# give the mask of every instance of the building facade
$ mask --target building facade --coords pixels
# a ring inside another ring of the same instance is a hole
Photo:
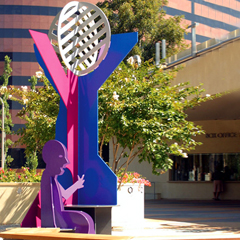
[[[200,23],[196,28],[196,39],[197,43],[201,43],[213,38],[221,39],[224,36],[240,27],[240,2],[237,0],[180,0],[169,0],[168,6],[164,8],[168,15],[172,16],[179,15],[183,15],[185,19],[183,24],[190,25],[193,23]],[[191,34],[185,35],[185,39],[191,41]]]
[[[4,64],[4,56],[7,55],[12,59],[12,67],[13,71],[9,83],[10,85],[21,86],[31,85],[28,80],[39,68],[33,49],[33,41],[28,31],[30,29],[42,32],[47,33],[54,17],[69,0],[43,0],[39,1],[33,0],[0,0],[0,72],[2,72]],[[168,6],[163,8],[167,11],[167,16],[183,15],[186,17],[182,24],[189,25],[196,22],[200,24],[196,27],[196,35],[197,43],[201,43],[213,38],[220,39],[240,26],[240,2],[237,0],[210,0],[206,1],[200,0],[169,0]],[[15,160],[12,167],[18,167],[24,165],[24,146],[17,146],[10,149],[10,153]],[[16,103],[10,101],[11,112],[14,125],[13,130],[16,131],[25,124],[15,115],[23,107]],[[169,174],[168,182],[171,176],[171,180],[189,179],[189,174],[190,170],[179,163],[180,159],[174,159],[174,166],[181,166],[186,169],[187,177],[185,173],[177,174],[174,168]],[[191,33],[185,36],[186,40],[191,41]],[[189,159],[192,158],[197,160],[200,156],[190,155]],[[201,160],[201,167],[206,166],[205,160]],[[18,136],[7,136],[15,141]],[[96,3],[96,0],[89,1],[87,2]],[[204,155],[200,159],[207,159]],[[206,153],[218,153],[215,151]],[[225,154],[228,152],[221,152],[221,154]],[[202,119],[193,119],[197,121]],[[212,133],[209,133],[212,139]],[[197,173],[197,179],[200,172]],[[221,159],[225,158],[221,155]],[[152,179],[155,181],[155,177]]]
[[[221,42],[210,40],[206,43],[198,44],[200,50],[194,55],[188,54],[192,52],[186,49],[185,54],[181,53],[168,59],[168,68],[172,68],[178,65],[182,65],[185,67],[179,71],[173,84],[189,82],[191,86],[196,86],[202,83],[205,90],[205,94],[213,95],[219,93],[223,94],[221,97],[208,101],[193,109],[187,110],[188,120],[193,121],[196,125],[200,125],[206,133],[194,139],[203,145],[197,146],[195,150],[188,153],[188,158],[184,158],[175,156],[171,156],[173,163],[172,169],[163,174],[156,176],[151,173],[151,166],[147,163],[138,164],[136,161],[130,168],[132,171],[138,169],[140,173],[148,178],[153,183],[151,188],[146,188],[147,197],[151,198],[155,198],[159,197],[171,199],[197,199],[208,200],[213,198],[213,184],[211,180],[213,172],[219,167],[224,174],[225,181],[224,191],[219,198],[226,200],[240,199],[240,191],[239,193],[240,182],[240,104],[239,106],[240,96],[239,66],[240,57],[239,53],[240,49],[240,30],[236,30],[228,35],[226,39]]]
[[[1,0],[0,3],[0,71],[3,72],[4,62],[4,58],[7,54],[12,60],[11,66],[13,70],[12,75],[9,80],[9,85],[14,85],[17,87],[30,85],[29,79],[39,70],[39,67],[35,55],[33,47],[33,41],[28,30],[31,29],[45,33],[47,33],[50,25],[54,17],[68,1],[42,0],[44,1],[25,0],[21,1],[17,0]],[[24,152],[24,146],[17,146],[12,148],[11,148],[9,153],[14,158],[13,167],[21,167],[25,163]],[[21,105],[15,102],[9,101],[10,107],[10,111],[14,125],[12,130],[16,131],[20,128],[24,126],[24,122],[15,116],[22,107]],[[17,135],[6,136],[13,141],[17,140]]]

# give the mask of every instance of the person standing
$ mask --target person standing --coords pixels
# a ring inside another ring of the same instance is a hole
[[[214,184],[214,197],[213,199],[217,201],[221,200],[219,198],[221,192],[223,192],[223,186],[224,174],[221,172],[219,164],[218,166],[217,164],[216,169],[212,176],[212,180]]]

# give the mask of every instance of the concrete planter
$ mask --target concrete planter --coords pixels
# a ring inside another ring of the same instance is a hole
[[[0,224],[20,224],[22,221],[27,212],[36,196],[40,189],[40,183],[0,183]]]
[[[117,206],[112,207],[112,226],[114,227],[121,226],[138,225],[142,223],[144,219],[144,185],[135,183],[136,184],[128,183],[122,186],[120,190],[118,190],[117,195],[117,202],[118,200]]]
[[[40,189],[40,183],[0,183],[0,224],[20,224],[25,216]],[[112,208],[112,226],[127,226],[136,224],[140,224],[144,219],[144,185],[134,184],[128,184],[124,185],[118,192],[118,205]]]

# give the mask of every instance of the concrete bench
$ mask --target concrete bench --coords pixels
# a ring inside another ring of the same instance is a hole
[[[0,238],[7,239],[14,239],[33,240],[31,239],[38,240],[63,240],[70,239],[68,240],[75,239],[96,240],[109,240],[113,239],[120,240],[126,240],[133,239],[133,237],[127,236],[114,236],[110,235],[92,234],[69,233],[64,232],[60,232],[60,228],[14,228],[1,232],[0,233]]]

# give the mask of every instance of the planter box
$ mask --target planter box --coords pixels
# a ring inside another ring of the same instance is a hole
[[[138,225],[142,223],[144,219],[144,185],[135,183],[136,184],[127,183],[122,186],[120,190],[118,190],[117,195],[117,206],[112,207],[112,226],[114,227],[121,226]]]
[[[20,224],[25,216],[32,203],[36,197],[40,189],[40,183],[0,183],[0,224]]]
[[[40,183],[0,183],[0,224],[20,224],[22,221],[40,189]],[[126,184],[122,186],[117,195],[118,205],[112,208],[112,226],[127,226],[136,224],[140,224],[144,219],[144,185],[134,184]]]

